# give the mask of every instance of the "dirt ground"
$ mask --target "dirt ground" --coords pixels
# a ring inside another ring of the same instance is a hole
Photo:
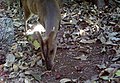
[[[43,76],[43,81],[47,83],[59,83],[59,80],[63,78],[77,79],[78,81],[78,83],[83,83],[87,80],[93,78],[97,75],[99,75],[100,71],[97,65],[101,65],[105,63],[106,63],[108,67],[112,62],[111,61],[112,57],[114,57],[115,53],[111,48],[113,47],[111,46],[107,46],[98,43],[92,44],[78,44],[78,45],[74,43],[74,48],[58,48],[57,55],[55,59],[55,71],[53,72],[49,75],[47,75]],[[79,57],[78,58],[83,55],[85,55],[87,57],[86,60],[75,59],[75,57]],[[102,53],[102,48],[105,46],[107,48],[108,48],[106,53]],[[68,45],[66,46],[70,46],[72,45]]]
[[[78,4],[74,3],[75,4],[66,5],[61,8],[61,12],[62,20],[60,29],[58,33],[57,40],[58,38],[58,46],[56,56],[54,61],[55,63],[54,68],[55,69],[50,72],[46,72],[46,70],[38,64],[36,64],[40,61],[35,59],[39,57],[38,56],[34,56],[34,52],[30,50],[25,51],[27,50],[25,49],[31,48],[33,48],[28,45],[21,44],[20,47],[18,43],[14,43],[18,46],[17,50],[12,54],[15,56],[15,60],[11,67],[7,67],[9,68],[4,68],[5,59],[7,58],[3,57],[4,54],[0,53],[0,83],[120,83],[119,73],[117,77],[117,81],[113,81],[113,79],[103,78],[100,76],[108,76],[114,78],[116,75],[114,70],[116,69],[116,71],[120,69],[120,39],[116,42],[116,40],[109,44],[107,44],[107,42],[109,38],[109,31],[111,32],[115,32],[119,33],[114,37],[120,38],[120,26],[119,27],[120,21],[119,19],[120,17],[118,13],[119,8],[111,9],[106,9],[103,13],[99,13],[99,11],[95,9],[92,9],[89,12],[89,8],[93,7],[94,8],[94,6],[88,6],[83,4],[82,3],[80,7]],[[22,22],[19,27],[15,28],[15,32],[16,36],[15,40],[18,41],[24,40],[24,36],[20,34],[25,30],[21,29]],[[112,70],[114,71],[109,72],[109,67],[111,70],[111,64],[112,66]],[[18,57],[19,54],[24,55],[23,57]],[[2,9],[4,8],[1,4],[0,6]],[[89,18],[91,20],[86,20],[86,18],[88,19]],[[118,57],[113,60],[117,55]],[[108,14],[112,12],[114,14]],[[13,17],[14,20],[17,17]],[[71,24],[71,18],[73,22]],[[83,31],[81,35],[80,31]],[[19,49],[23,49],[20,52]],[[86,40],[85,42],[81,40]],[[101,20],[97,19],[102,19],[102,22]],[[98,21],[98,25],[97,23],[96,21]],[[22,28],[24,27],[23,25]],[[15,65],[17,66],[12,66]]]

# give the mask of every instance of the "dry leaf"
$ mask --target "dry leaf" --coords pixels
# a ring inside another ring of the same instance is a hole
[[[82,55],[77,57],[73,57],[74,59],[79,60],[87,60],[87,57],[89,56],[85,56],[83,53]]]

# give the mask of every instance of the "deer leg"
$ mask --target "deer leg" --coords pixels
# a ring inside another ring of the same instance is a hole
[[[21,0],[22,5],[24,9],[24,13],[25,25],[25,30],[27,33],[27,23],[31,15],[30,11],[27,5],[27,1],[26,3],[27,0]]]
[[[55,40],[56,36],[56,32],[52,31],[51,31],[50,35],[49,35],[47,40],[46,45],[47,48],[45,54],[46,52],[45,57],[46,66],[47,70],[51,70],[54,64],[54,59],[56,52],[57,47],[56,44],[56,40],[55,42],[56,38]]]

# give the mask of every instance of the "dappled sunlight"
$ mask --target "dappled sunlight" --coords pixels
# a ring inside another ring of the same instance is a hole
[[[35,34],[33,33],[35,32],[39,32],[40,34],[45,32],[46,31],[44,27],[40,24],[36,24],[32,25],[31,24],[29,25],[31,29],[27,30],[26,34],[29,35]]]

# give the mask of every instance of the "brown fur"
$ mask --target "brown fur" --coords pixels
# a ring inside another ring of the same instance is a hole
[[[27,22],[29,19],[32,13],[38,15],[40,24],[41,24],[45,27],[46,31],[45,35],[47,38],[48,39],[44,40],[39,32],[35,32],[35,34],[37,38],[37,39],[39,42],[40,43],[42,52],[45,59],[45,63],[48,70],[51,70],[53,66],[53,62],[56,52],[57,47],[56,46],[56,37],[58,30],[61,17],[60,16],[60,12],[58,4],[56,0],[21,0],[22,6],[24,10],[25,16],[25,26],[27,31]]]

